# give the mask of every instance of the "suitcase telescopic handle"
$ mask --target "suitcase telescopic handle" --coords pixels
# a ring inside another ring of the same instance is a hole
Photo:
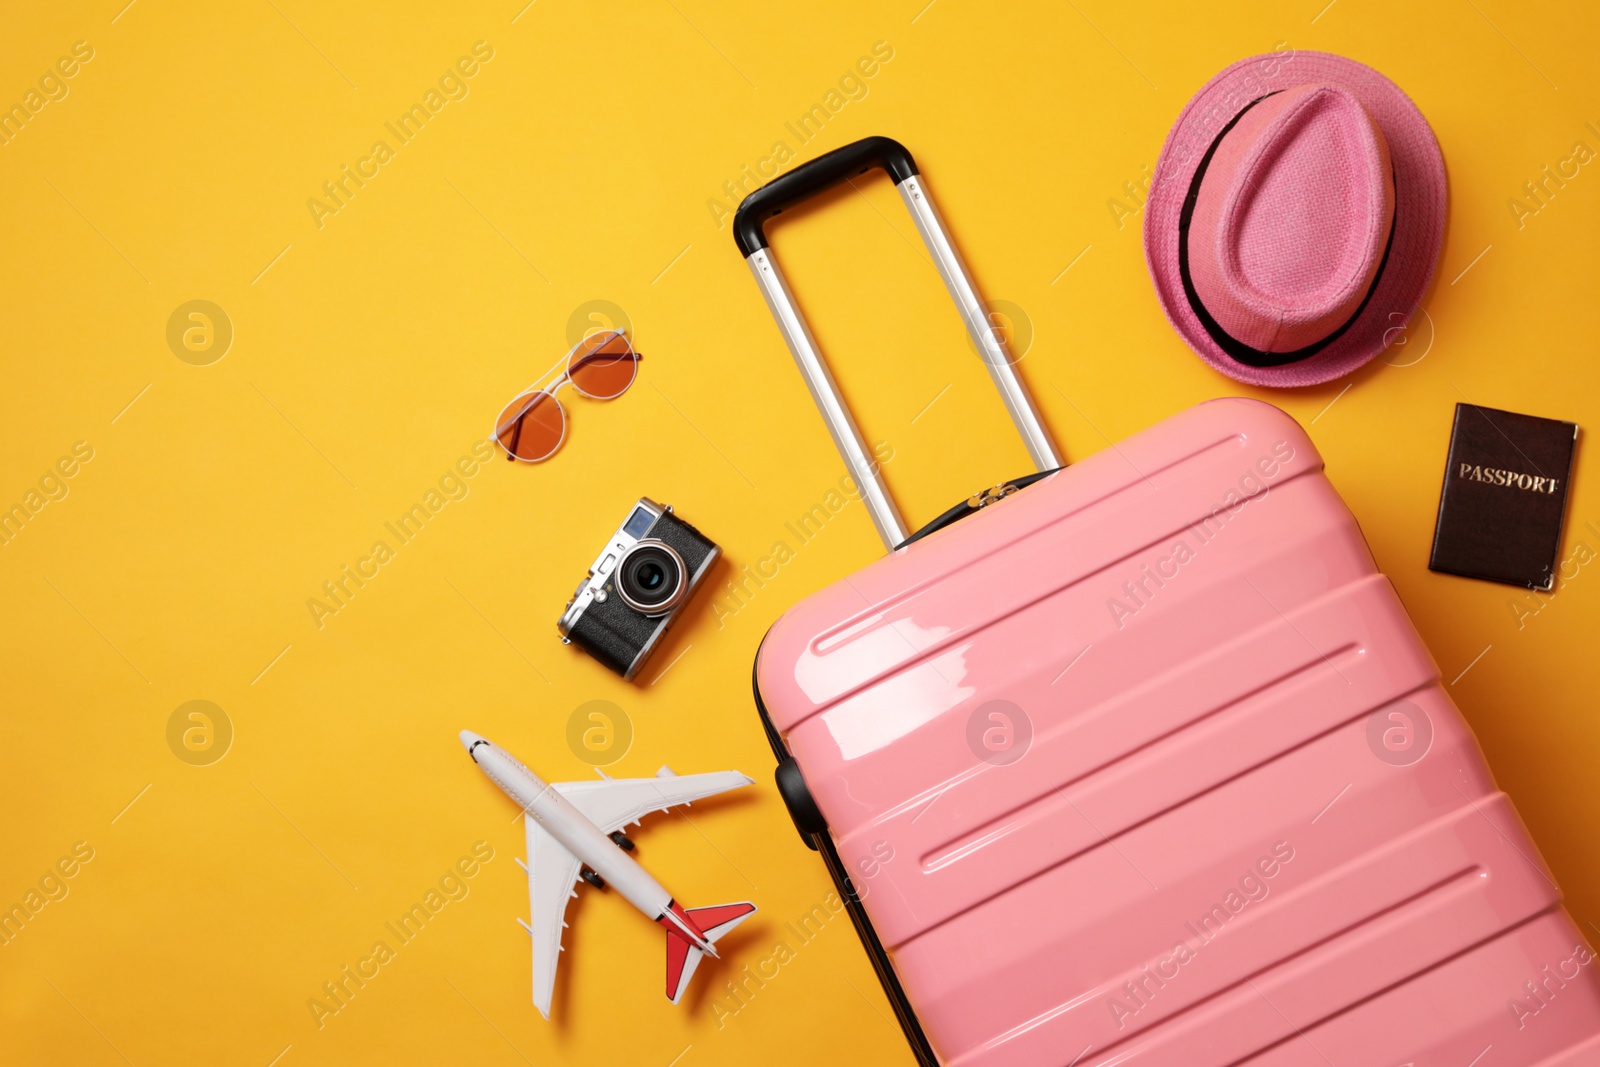
[[[1038,471],[1060,468],[1062,460],[1021,377],[1017,373],[1001,333],[995,329],[965,265],[922,184],[914,159],[905,147],[889,137],[870,137],[827,153],[768,183],[745,198],[734,217],[734,237],[750,268],[886,546],[892,552],[908,539],[908,530],[883,481],[877,461],[867,446],[770,251],[763,227],[769,218],[875,166],[891,176],[968,330]]]

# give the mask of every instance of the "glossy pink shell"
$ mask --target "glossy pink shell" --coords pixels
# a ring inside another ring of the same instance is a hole
[[[763,644],[756,675],[769,714],[798,762],[922,1024],[944,1064],[962,1067],[1226,1067],[1511,1067],[1600,1065],[1600,980],[1592,954],[1507,797],[1500,792],[1433,662],[1299,424],[1264,403],[1229,398],[1187,410],[812,596],[781,617]]]

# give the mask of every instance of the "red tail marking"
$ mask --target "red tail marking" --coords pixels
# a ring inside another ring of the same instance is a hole
[[[753,904],[745,902],[692,909],[685,909],[674,901],[669,904],[670,914],[683,922],[684,926],[706,942],[714,942],[742,919],[756,910]],[[657,921],[666,931],[667,955],[666,992],[668,999],[677,1004],[701,956],[701,949],[690,941],[684,932],[664,914]]]
[[[687,915],[693,918],[691,925],[702,932],[711,930],[731,920],[755,911],[755,906],[747,902],[690,909],[687,910]]]
[[[667,939],[666,994],[669,1000],[675,1000],[691,946],[682,934],[669,925]]]

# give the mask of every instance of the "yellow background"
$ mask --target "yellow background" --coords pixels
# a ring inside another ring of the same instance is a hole
[[[1306,424],[1401,596],[1589,934],[1600,917],[1600,796],[1594,788],[1600,568],[1576,566],[1544,605],[1507,587],[1432,574],[1425,567],[1453,408],[1461,399],[1600,426],[1595,376],[1600,175],[1590,164],[1521,226],[1506,202],[1600,127],[1599,19],[1583,4],[1304,2],[997,5],[948,0],[789,7],[678,0],[587,6],[560,0],[354,8],[289,0],[215,4],[106,0],[13,9],[0,42],[0,102],[17,101],[80,39],[95,55],[0,153],[5,386],[0,392],[0,505],[19,502],[78,440],[95,455],[0,553],[4,742],[0,747],[0,905],[10,908],[80,840],[95,854],[0,954],[0,1058],[7,1062],[301,1064],[408,1062],[715,1064],[910,1061],[846,918],[831,922],[734,1015],[719,990],[831,891],[820,862],[801,847],[769,782],[772,760],[749,700],[749,666],[760,636],[784,607],[881,553],[863,508],[852,503],[735,614],[723,587],[837,485],[842,468],[713,201],[783,140],[802,158],[878,132],[910,146],[986,297],[1022,308],[1035,336],[1022,369],[1066,455],[1079,458],[1204,398],[1241,393],[1269,398]],[[1335,50],[1377,66],[1412,95],[1437,131],[1450,172],[1450,220],[1437,283],[1399,348],[1345,382],[1286,394],[1247,390],[1205,368],[1167,328],[1143,267],[1136,195],[1180,106],[1220,67],[1274,47]],[[1027,463],[889,184],[881,175],[774,229],[774,245],[869,436],[896,448],[887,475],[913,526]],[[554,1025],[532,1010],[520,825],[455,741],[462,727],[492,736],[553,780],[592,774],[565,742],[568,716],[594,698],[622,707],[635,736],[611,774],[743,768],[756,788],[650,822],[636,835],[645,864],[690,905],[750,897],[763,908],[676,1010],[661,995],[661,935],[614,895],[585,891],[573,906]],[[725,547],[730,561],[633,687],[556,641],[553,618],[603,539],[641,492],[670,503]],[[573,311],[595,299],[624,308],[645,358],[635,389],[611,405],[570,398],[567,447],[542,467],[488,463],[408,546],[385,533],[485,434],[498,407],[562,353]],[[320,1028],[307,1005],[481,839],[495,850],[470,887]],[[480,39],[495,50],[467,87],[320,229],[307,205]],[[194,367],[167,348],[167,318],[194,298],[225,308],[236,337],[220,362]],[[221,706],[236,734],[220,762],[193,767],[167,746],[168,717],[195,698]],[[894,54],[808,145],[786,130],[881,40]],[[319,629],[306,603],[382,538],[396,557]],[[1600,499],[1581,449],[1561,556],[1599,543]]]

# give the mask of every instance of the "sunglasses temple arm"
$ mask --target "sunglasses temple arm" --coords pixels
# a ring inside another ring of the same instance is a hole
[[[510,443],[507,447],[507,457],[508,461],[515,461],[516,457],[516,449],[520,440],[520,436],[524,418],[526,417],[526,413],[516,419]]]
[[[599,358],[602,353],[594,352],[585,355],[574,365],[570,366],[562,380],[570,381],[573,373],[581,369]],[[633,350],[630,346],[626,354],[636,363],[642,359],[642,353]],[[607,358],[619,358],[624,353],[606,353]]]
[[[546,371],[544,377],[546,377],[558,367],[566,368],[558,381],[570,379],[572,357],[590,340],[591,335],[582,338],[572,346],[559,362]],[[625,331],[613,329],[605,332],[606,340],[601,342],[599,347],[608,343],[612,338],[620,337],[624,339],[624,343],[627,344]],[[552,391],[553,387],[547,387],[546,391]],[[631,352],[631,343],[629,347]]]

